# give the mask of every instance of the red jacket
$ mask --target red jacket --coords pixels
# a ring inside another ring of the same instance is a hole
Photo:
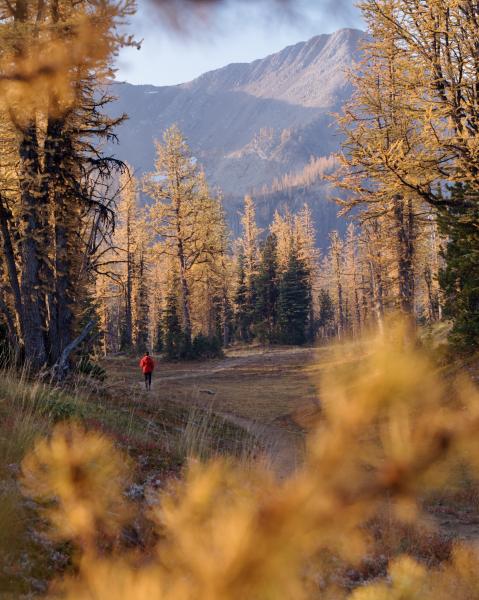
[[[144,356],[140,361],[139,365],[142,370],[144,374],[152,373],[154,369],[155,365],[153,359],[149,356]]]

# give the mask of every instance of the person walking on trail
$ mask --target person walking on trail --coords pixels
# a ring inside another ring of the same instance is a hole
[[[140,361],[140,367],[144,375],[145,382],[145,386],[146,390],[151,390],[152,374],[155,368],[155,364],[149,353],[150,352],[146,352],[142,359]]]

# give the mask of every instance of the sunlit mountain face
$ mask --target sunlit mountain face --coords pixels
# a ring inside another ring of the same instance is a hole
[[[113,109],[115,114],[126,112],[130,119],[119,128],[120,145],[113,148],[114,153],[131,164],[138,174],[151,170],[154,162],[154,141],[161,138],[164,130],[176,122],[187,137],[193,153],[204,167],[211,185],[221,188],[225,197],[225,204],[233,230],[237,228],[237,212],[245,193],[255,195],[260,223],[269,223],[275,210],[287,207],[294,210],[306,202],[311,205],[318,230],[318,245],[325,246],[328,231],[336,227],[342,228],[336,217],[337,207],[327,199],[332,195],[331,186],[321,178],[335,166],[329,156],[339,149],[341,139],[333,115],[351,95],[351,87],[347,79],[347,69],[358,59],[360,42],[365,35],[359,30],[343,29],[332,34],[315,36],[308,41],[290,46],[277,53],[250,63],[231,64],[223,68],[209,72],[190,82],[175,86],[160,87],[114,83],[114,93],[118,98]],[[167,68],[159,58],[157,68]]]

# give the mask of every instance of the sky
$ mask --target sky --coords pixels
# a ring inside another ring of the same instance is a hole
[[[207,71],[221,67],[233,62],[249,62],[280,50],[287,46],[323,33],[330,33],[342,27],[363,27],[358,12],[348,0],[292,0],[293,12],[285,7],[274,6],[267,0],[254,0],[239,2],[232,0],[225,0],[220,7],[203,12],[190,21],[188,25],[179,29],[166,24],[167,18],[148,3],[141,2],[137,13],[132,19],[128,30],[143,42],[140,50],[129,48],[122,50],[117,63],[117,80],[138,84],[172,85],[188,81]],[[183,25],[186,17],[184,12],[180,19]]]

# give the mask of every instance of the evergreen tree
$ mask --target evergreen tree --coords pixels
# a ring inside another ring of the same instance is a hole
[[[183,351],[184,343],[178,310],[177,294],[175,288],[177,283],[174,279],[170,286],[166,299],[166,304],[163,316],[163,330],[164,350],[167,358],[171,360],[180,358]]]
[[[156,317],[152,334],[153,340],[153,348],[154,352],[159,353],[163,352],[164,348],[164,312],[163,307],[161,303],[157,297],[157,302],[155,307]]]
[[[444,268],[440,270],[439,279],[444,296],[444,316],[453,320],[452,340],[459,346],[467,348],[479,346],[479,233],[477,227],[479,216],[478,201],[471,202],[469,208],[465,207],[469,193],[468,187],[460,183],[451,188],[451,198],[457,201],[457,206],[448,208],[440,215],[440,225],[443,232],[448,235],[448,242],[443,254],[445,262]]]
[[[239,241],[240,247],[240,255],[238,261],[238,282],[236,296],[237,312],[236,314],[237,332],[239,339],[246,341],[250,341],[253,335],[251,328],[254,322],[256,297],[255,282],[258,271],[258,240],[260,232],[256,224],[256,217],[254,201],[251,196],[246,196],[244,200],[244,209],[241,219],[243,233]]]
[[[235,297],[235,304],[236,308],[235,315],[235,321],[236,337],[242,341],[250,341],[251,337],[251,333],[250,329],[253,318],[254,305],[252,304],[250,290],[248,289],[245,270],[244,260],[244,256],[241,254],[238,259],[238,276],[237,287]]]
[[[251,196],[246,196],[244,200],[244,211],[241,218],[243,233],[241,240],[242,252],[244,259],[244,267],[247,286],[250,288],[252,284],[251,283],[257,272],[258,254],[258,239],[261,232],[256,225],[256,212],[254,202]]]
[[[146,260],[143,248],[139,253],[136,273],[135,306],[134,336],[135,348],[137,353],[144,353],[148,347],[149,333],[149,306],[145,272],[146,268]]]
[[[307,339],[306,330],[309,315],[311,300],[311,290],[309,284],[309,274],[304,262],[300,260],[294,251],[290,257],[287,270],[283,275],[279,286],[278,316],[280,339],[283,343],[300,345],[305,343]]]
[[[320,330],[323,338],[329,337],[334,330],[335,307],[331,297],[328,291],[324,289],[321,289],[319,295],[319,312],[317,326]]]
[[[103,155],[101,141],[114,139],[114,128],[123,118],[110,118],[102,113],[111,98],[102,91],[104,81],[112,76],[112,63],[120,48],[133,42],[124,32],[125,19],[134,11],[133,2],[74,2],[44,1],[37,4],[23,0],[1,3],[0,27],[2,40],[1,69],[5,79],[2,91],[2,119],[6,124],[8,135],[2,138],[2,147],[7,141],[15,166],[15,186],[8,185],[11,174],[0,173],[2,192],[0,203],[0,252],[8,273],[10,314],[24,359],[34,371],[46,365],[53,366],[57,377],[64,377],[70,365],[63,351],[73,349],[78,341],[87,288],[99,258],[100,241],[109,236],[112,220],[109,181],[112,171],[123,166],[120,160]],[[92,327],[89,322],[84,330],[87,336]]]
[[[154,341],[154,346],[153,348],[155,353],[161,353],[164,349],[164,342],[163,319],[163,315],[162,313],[157,322]]]
[[[275,234],[269,234],[262,248],[258,274],[255,280],[256,295],[255,310],[255,330],[261,342],[273,342],[276,334],[277,316],[277,306],[279,293],[278,280],[277,241]]]
[[[309,285],[312,293],[316,286],[319,275],[318,271],[320,259],[320,252],[316,245],[316,233],[312,213],[309,206],[305,204],[295,219],[295,237],[298,256],[306,265],[309,275]],[[307,337],[309,342],[313,342],[316,334],[315,313],[315,303],[311,301],[307,332]]]
[[[343,253],[343,243],[337,231],[332,231],[330,234],[330,251],[331,263],[335,281],[337,305],[337,332],[339,338],[343,334],[345,327],[345,318],[343,286],[343,264],[344,260]]]
[[[228,294],[228,290],[225,288],[223,291],[223,295],[221,307],[221,317],[222,339],[222,346],[226,347],[230,344],[232,333],[234,329],[234,310]]]
[[[124,293],[124,317],[122,321],[121,346],[123,351],[131,351],[133,344],[134,283],[135,271],[135,255],[137,244],[137,237],[138,229],[137,225],[138,203],[138,185],[135,177],[131,175],[129,165],[128,169],[120,178],[120,198],[117,208],[117,222],[113,242],[120,259],[119,263],[118,276],[121,280]]]

